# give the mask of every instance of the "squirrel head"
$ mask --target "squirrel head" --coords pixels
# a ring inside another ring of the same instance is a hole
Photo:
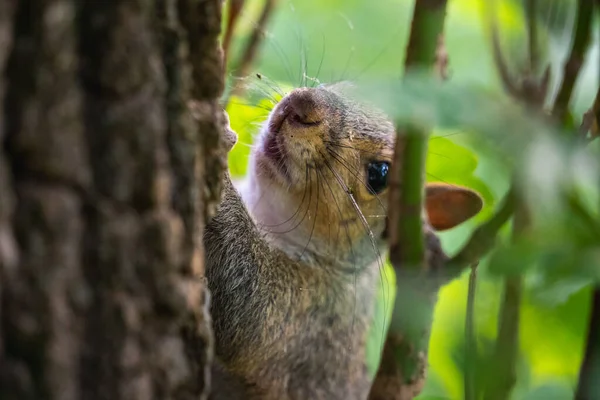
[[[335,259],[367,264],[377,256],[377,249],[384,244],[383,235],[386,226],[388,199],[387,186],[396,135],[393,123],[380,111],[358,102],[345,95],[348,84],[340,83],[312,88],[301,88],[293,90],[276,105],[263,127],[251,157],[245,200],[252,215],[276,245],[288,253],[299,255],[307,254],[328,255]],[[481,210],[482,199],[472,190],[451,185],[433,184],[426,188],[426,214],[432,227],[438,230],[448,229],[471,217]]]

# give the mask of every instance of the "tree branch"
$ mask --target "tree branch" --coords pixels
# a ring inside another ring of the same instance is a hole
[[[390,207],[389,217],[390,223],[396,227],[395,232],[390,234],[390,260],[395,268],[423,268],[425,260],[425,249],[422,230],[422,216],[421,212],[423,197],[423,173],[427,149],[427,136],[417,129],[410,127],[404,131],[402,136],[397,136],[395,152],[396,156],[394,165],[401,165],[401,171],[394,171],[400,174],[400,179],[394,179],[391,188],[394,192],[391,204],[397,207]]]
[[[436,71],[440,78],[444,81],[449,79],[448,67],[449,63],[449,58],[445,42],[444,34],[440,34],[438,40],[435,59],[435,63]]]
[[[527,106],[537,110],[543,107],[548,91],[550,80],[550,65],[546,66],[540,78],[536,78],[537,67],[533,71],[533,65],[539,62],[538,55],[530,56],[531,70],[519,79],[511,76],[508,66],[502,54],[498,29],[495,21],[492,17],[492,48],[494,60],[503,86],[508,95],[522,102]],[[537,51],[537,47],[536,30],[534,26],[529,28],[530,42],[530,50]],[[530,13],[535,13],[534,7],[536,3],[529,4],[530,9]],[[529,22],[534,25],[534,20]]]
[[[503,400],[509,398],[516,381],[516,368],[519,346],[519,332],[520,306],[522,294],[522,276],[505,278],[504,290],[499,319],[499,327],[494,357],[495,371],[493,379],[488,382],[484,399]],[[513,223],[513,242],[521,237],[526,231],[530,225],[530,219],[528,207],[523,201],[519,199],[515,212]]]
[[[438,40],[443,31],[443,27],[445,20],[447,0],[416,0],[413,15],[410,34],[406,52],[405,63],[405,72],[413,68],[430,67],[434,65],[436,58],[436,51],[438,44]]]
[[[477,346],[475,329],[474,314],[475,297],[476,291],[477,272],[478,262],[472,265],[469,278],[467,304],[465,323],[465,363],[464,384],[465,400],[475,400],[477,397],[476,383],[477,385],[476,374]]]
[[[579,373],[578,385],[576,391],[575,400],[585,400],[596,397],[598,392],[600,392],[600,385],[598,378],[600,375],[600,286],[596,286],[593,292],[591,300],[590,320],[589,324],[584,357]],[[588,131],[590,132],[590,140],[592,140],[600,135],[600,83],[592,106],[588,112],[584,115],[580,129],[580,136],[585,138]],[[585,210],[576,198],[572,198],[570,202],[572,206],[581,214],[585,214]],[[600,0],[595,1],[596,11],[600,12]],[[590,220],[588,216],[585,220]],[[595,232],[598,228],[593,228]]]
[[[450,278],[458,276],[466,266],[477,262],[494,247],[499,231],[512,216],[514,211],[516,200],[516,189],[513,185],[509,190],[502,202],[502,204],[498,211],[487,221],[478,227],[472,234],[468,241],[457,254],[450,259],[447,270]]]
[[[222,44],[223,52],[223,63],[226,68],[229,57],[230,46],[238,19],[245,4],[245,0],[230,0],[228,9],[227,22],[223,36]]]
[[[597,92],[592,106],[583,116],[581,124],[579,130],[579,134],[582,139],[586,139],[589,131],[590,140],[592,140],[596,137],[600,135],[600,84]]]
[[[419,287],[422,282],[419,277],[426,268],[426,259],[422,215],[424,169],[428,136],[423,132],[410,126],[405,129],[397,128],[398,133],[392,171],[390,179],[390,209],[388,223],[390,227],[390,258],[396,272],[398,289],[390,329],[384,348],[382,362],[370,394],[369,399],[411,399],[417,394],[424,383],[427,347],[433,309],[433,296],[424,296],[415,289],[411,290],[411,286]],[[439,55],[438,49],[439,39],[442,35],[446,11],[446,0],[416,0],[405,62],[405,74],[417,68],[433,68]],[[418,309],[411,312],[407,306],[410,302],[418,303]],[[417,283],[412,280],[417,275]]]
[[[535,18],[538,7],[538,3],[537,0],[527,0],[526,5],[527,24],[528,32],[528,42],[529,64],[529,68],[531,73],[536,73],[539,66],[540,61],[539,52],[539,43],[538,39],[536,19]]]
[[[521,277],[506,278],[499,320],[499,329],[495,353],[493,358],[494,368],[494,375],[490,381],[486,391],[485,400],[501,400],[508,399],[516,380],[516,371],[515,369],[519,346],[519,309],[521,300],[522,288]]]
[[[600,382],[598,378],[600,375],[600,288],[597,287],[593,292],[591,300],[590,321],[588,330],[587,343],[583,362],[580,370],[579,379],[575,399],[578,400],[586,400],[595,398],[600,391]]]
[[[265,0],[265,2],[259,19],[255,25],[251,35],[246,44],[237,66],[233,72],[236,77],[241,78],[247,76],[253,63],[254,63],[261,41],[265,36],[265,28],[277,4],[277,0]],[[244,86],[235,83],[227,98],[226,105],[228,102],[232,95],[240,95],[244,89]]]
[[[516,98],[520,97],[520,89],[512,77],[507,64],[502,54],[500,43],[498,28],[494,19],[492,19],[491,24],[492,46],[492,54],[499,76],[501,82],[505,91],[510,95]]]
[[[575,84],[584,61],[586,53],[591,37],[592,16],[594,7],[592,1],[588,0],[578,0],[577,11],[577,16],[573,30],[573,43],[567,60],[564,67],[562,80],[553,107],[552,114],[561,124],[565,124],[568,114],[568,107],[571,99]]]

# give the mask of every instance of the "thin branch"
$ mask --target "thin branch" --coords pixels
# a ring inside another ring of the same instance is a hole
[[[600,391],[600,384],[598,378],[600,375],[600,286],[596,286],[592,294],[591,303],[588,332],[584,357],[579,373],[578,385],[576,391],[575,400],[584,400],[595,398]],[[600,135],[600,82],[598,82],[598,89],[592,106],[589,111],[585,113],[579,132],[581,137],[585,138],[589,130],[590,134],[590,140],[592,140]],[[583,220],[590,221],[595,220],[589,218],[587,211],[577,199],[571,196],[570,200],[570,204],[580,216],[583,216]],[[600,12],[600,0],[596,0],[596,11]],[[593,225],[594,232],[599,232],[596,224]]]
[[[471,265],[479,260],[493,248],[496,242],[496,239],[500,230],[513,214],[516,201],[516,189],[513,185],[503,200],[500,208],[490,219],[478,227],[472,234],[468,241],[456,255],[451,258],[448,264],[448,272],[451,277],[458,276],[467,265]]]
[[[526,5],[527,24],[528,32],[528,42],[529,64],[529,68],[531,73],[535,74],[539,67],[540,62],[539,49],[539,45],[536,18],[538,6],[538,0],[527,0]]]
[[[399,128],[393,164],[397,167],[392,171],[390,191],[390,204],[399,205],[390,209],[389,220],[391,227],[390,234],[390,258],[395,268],[415,267],[422,268],[425,262],[425,251],[423,239],[422,220],[423,187],[425,159],[427,148],[427,135],[417,129],[410,127],[406,129]],[[405,57],[405,73],[418,68],[431,68],[435,65],[438,54],[439,39],[442,35],[446,11],[446,0],[416,0],[414,9],[410,35]]]
[[[512,76],[501,50],[498,27],[494,18],[491,19],[492,33],[492,50],[495,63],[502,84],[508,95],[523,102],[534,109],[540,109],[543,105],[547,96],[550,79],[550,65],[547,66],[538,81],[535,76],[535,71],[530,71],[519,80]],[[532,62],[536,62],[537,58],[531,58]],[[535,46],[532,42],[531,47]]]
[[[519,346],[519,310],[522,293],[522,284],[521,277],[506,278],[499,320],[499,329],[494,358],[493,357],[494,369],[494,376],[490,381],[484,397],[487,400],[501,400],[508,399],[516,381],[516,371],[515,369]]]
[[[390,193],[391,204],[399,205],[390,209],[389,219],[390,225],[394,227],[390,231],[390,259],[395,268],[422,268],[425,263],[425,250],[423,238],[421,209],[423,202],[424,172],[425,160],[427,149],[427,135],[419,130],[412,127],[405,129],[399,126],[394,157],[394,163],[397,167],[392,174]],[[406,51],[405,66],[405,73],[418,68],[428,68],[436,65],[438,61],[440,39],[443,35],[443,24],[445,20],[446,6],[446,0],[416,0],[409,40]]]
[[[469,278],[466,315],[465,322],[465,365],[464,382],[465,400],[474,400],[477,398],[476,375],[477,347],[474,318],[475,314],[474,308],[475,300],[478,262],[472,265]]]
[[[600,82],[599,87],[597,92],[592,106],[583,116],[581,124],[579,130],[579,135],[582,139],[586,139],[589,131],[590,140],[592,140],[596,137],[600,135]]]
[[[247,76],[256,58],[260,44],[265,35],[265,28],[277,4],[277,0],[265,0],[265,2],[259,19],[255,25],[250,37],[247,42],[244,50],[241,55],[240,60],[234,72],[235,76],[242,78]],[[243,90],[243,85],[236,85],[231,92],[229,98],[233,95],[240,95]]]
[[[438,44],[438,40],[443,31],[443,25],[445,21],[446,7],[447,0],[416,0],[413,15],[409,40],[406,51],[405,66],[406,71],[413,68],[430,67],[434,66],[436,57],[436,51]]]
[[[502,84],[505,91],[510,95],[518,99],[521,95],[521,92],[519,86],[512,76],[502,53],[501,48],[498,28],[495,19],[492,19],[491,23],[492,45],[492,52],[495,64]]]
[[[574,22],[573,41],[569,55],[564,67],[563,77],[553,106],[552,115],[563,125],[567,118],[569,104],[571,100],[575,84],[584,61],[591,37],[592,18],[594,5],[591,0],[578,0],[576,21]]]
[[[230,46],[234,31],[238,20],[245,3],[245,0],[230,0],[228,10],[227,23],[223,37],[222,45],[223,51],[223,65],[227,66],[227,63],[229,59],[229,54]]]
[[[496,400],[509,399],[517,379],[516,368],[519,346],[520,305],[522,296],[522,276],[516,277],[506,277],[504,284],[504,290],[499,319],[499,327],[494,358],[495,369],[494,379],[490,381],[485,394],[485,399]],[[527,204],[519,198],[515,211],[513,222],[512,239],[516,242],[530,227],[530,216]]]
[[[597,217],[591,214],[586,207],[582,202],[581,198],[573,191],[567,192],[566,190],[563,195],[569,207],[571,212],[578,218],[581,223],[585,225],[590,235],[594,236],[598,238],[600,243],[600,223],[597,219]]]
[[[580,370],[578,386],[577,385],[575,400],[582,400],[595,399],[600,391],[600,381],[598,378],[600,375],[600,287],[597,287],[593,292],[591,300],[590,321],[588,330],[587,343],[583,362]]]
[[[427,306],[431,299],[424,300],[418,295],[413,296],[412,301],[419,303],[423,311],[407,312],[407,298],[401,294],[408,292],[404,286],[409,281],[404,277],[414,271],[417,275],[426,269],[426,259],[422,215],[424,170],[428,135],[412,127],[406,129],[397,128],[398,133],[393,165],[390,180],[390,208],[388,223],[390,227],[390,259],[397,275],[398,294],[396,298],[392,320],[384,348],[382,359],[391,361],[386,363],[386,367],[380,367],[369,396],[370,400],[382,398],[387,400],[402,399],[412,399],[418,392],[424,381],[427,347],[433,309]],[[435,68],[439,39],[442,35],[446,11],[446,0],[416,0],[414,8],[411,30],[406,52],[405,73],[418,68]]]
[[[436,50],[435,61],[435,65],[436,71],[440,78],[444,81],[448,80],[449,78],[448,68],[449,64],[449,58],[443,34],[438,37],[438,42]]]
[[[404,131],[403,135],[397,137],[395,152],[397,165],[401,165],[401,171],[393,171],[399,173],[400,179],[393,179],[394,184],[390,189],[394,191],[392,204],[396,206],[391,208],[389,214],[390,224],[396,227],[395,232],[390,231],[390,260],[395,268],[423,269],[425,261],[425,249],[422,228],[423,223],[421,210],[422,210],[424,178],[423,173],[427,150],[427,136],[411,127]]]

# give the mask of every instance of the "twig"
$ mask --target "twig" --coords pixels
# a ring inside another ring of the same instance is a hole
[[[501,305],[498,334],[494,358],[495,370],[494,380],[488,383],[485,399],[496,400],[508,399],[516,382],[516,368],[519,346],[519,330],[520,308],[522,293],[522,276],[506,278],[504,284],[504,293]],[[527,204],[519,199],[517,204],[513,221],[513,241],[519,240],[530,226],[530,217]]]
[[[479,260],[494,247],[499,232],[502,227],[511,217],[514,211],[516,200],[516,189],[513,185],[503,200],[500,208],[490,219],[478,227],[472,234],[468,241],[457,254],[450,259],[447,269],[450,277],[458,276],[466,266],[475,263]]]
[[[529,64],[529,68],[531,73],[535,74],[539,66],[540,59],[539,54],[539,45],[537,32],[536,13],[538,7],[537,0],[528,0],[526,3],[527,25],[528,29],[528,42]]]
[[[600,287],[597,287],[593,292],[591,301],[590,320],[588,331],[587,342],[584,358],[579,375],[579,380],[576,392],[575,400],[588,400],[597,398],[600,388],[600,381],[598,378],[600,375]]]
[[[222,45],[223,51],[223,64],[226,68],[229,58],[229,54],[230,46],[233,35],[234,30],[240,14],[245,4],[245,0],[230,0],[228,10],[227,23],[223,37]]]
[[[438,37],[438,42],[436,50],[435,61],[436,71],[440,78],[444,81],[449,79],[448,67],[449,63],[449,58],[443,34]]]
[[[594,5],[591,0],[578,0],[576,20],[574,26],[572,46],[567,60],[564,66],[564,70],[562,79],[558,93],[555,100],[552,114],[563,126],[566,121],[568,113],[568,108],[574,88],[577,79],[585,57],[591,36],[592,17]]]
[[[589,234],[598,238],[598,242],[600,242],[600,223],[597,219],[597,217],[591,214],[587,209],[582,202],[581,198],[577,195],[575,191],[565,191],[563,195],[565,199],[568,204],[570,209],[574,214],[588,230]]]
[[[475,330],[474,315],[475,296],[476,292],[477,271],[478,263],[471,265],[471,270],[469,278],[466,315],[465,322],[465,365],[464,382],[465,400],[475,400],[477,397],[476,383],[477,381],[475,372],[477,359],[477,346]]]
[[[485,396],[485,400],[501,400],[508,399],[516,380],[516,373],[515,369],[518,352],[519,330],[519,309],[521,300],[522,288],[522,284],[521,277],[506,278],[499,320],[499,329],[494,358],[493,357],[494,369],[494,375],[488,385]]]
[[[548,93],[550,78],[550,65],[547,66],[538,82],[534,76],[535,71],[530,71],[519,81],[512,77],[507,64],[502,54],[498,29],[495,21],[492,17],[491,23],[492,29],[492,48],[494,60],[500,77],[501,82],[506,92],[515,99],[522,101],[528,106],[539,109],[543,106]],[[529,46],[533,48],[533,43]],[[532,14],[535,11],[531,10]]]
[[[500,44],[499,33],[495,19],[492,18],[491,22],[492,48],[492,53],[494,60],[500,79],[505,91],[510,95],[516,98],[520,97],[520,89],[515,82],[503,57]]]
[[[247,42],[236,69],[235,68],[234,75],[239,78],[242,78],[248,75],[250,69],[256,57],[261,41],[265,36],[265,28],[277,4],[277,0],[265,0],[265,2],[259,19],[255,25],[250,37]],[[240,95],[243,89],[243,85],[235,85],[231,90],[229,98],[233,95]]]
[[[599,87],[597,92],[592,106],[583,116],[581,124],[579,130],[579,136],[585,140],[589,131],[591,140],[600,135],[600,81],[599,83]]]
[[[406,51],[405,64],[406,71],[413,68],[428,67],[432,67],[435,63],[438,40],[443,31],[443,26],[445,19],[447,0],[416,0],[413,15],[409,40]]]

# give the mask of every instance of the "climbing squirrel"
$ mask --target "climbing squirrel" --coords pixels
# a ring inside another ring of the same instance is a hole
[[[383,265],[386,249],[387,182],[394,149],[395,134],[394,125],[383,113],[346,95],[347,83],[291,90],[272,110],[252,150],[246,179],[235,187],[227,173],[218,212],[205,228],[206,274],[211,295],[211,307],[217,355],[229,372],[244,382],[249,398],[276,400],[334,399],[366,399],[373,379],[366,366],[366,345],[368,330],[373,322],[377,290],[382,284]],[[448,229],[476,214],[482,206],[481,198],[469,189],[439,184],[426,188],[426,231],[432,236],[431,228]],[[236,135],[229,131],[229,141],[232,146]]]

